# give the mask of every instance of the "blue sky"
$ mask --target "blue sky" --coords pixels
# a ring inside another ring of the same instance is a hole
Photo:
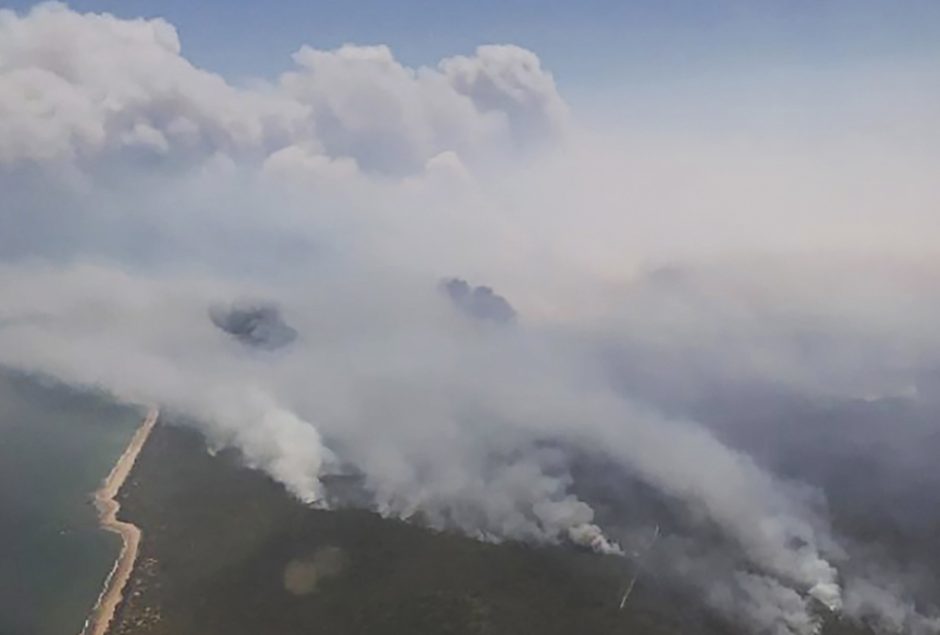
[[[108,11],[122,17],[161,16],[173,23],[180,32],[186,57],[231,79],[274,75],[290,65],[289,55],[303,43],[329,49],[347,42],[390,45],[400,60],[411,65],[430,64],[449,54],[469,52],[480,43],[514,43],[534,50],[557,78],[564,93],[576,99],[578,94],[617,90],[623,82],[645,85],[682,81],[705,74],[751,74],[754,70],[850,68],[874,62],[902,64],[940,58],[940,2],[925,0],[839,0],[739,1],[653,0],[631,1],[487,0],[460,2],[433,0],[298,1],[266,3],[252,1],[186,0],[100,2],[80,0],[69,3],[77,11]],[[5,5],[25,9],[33,2],[14,0]]]
[[[293,65],[289,56],[303,44],[326,50],[347,43],[389,45],[398,59],[409,66],[432,65],[445,56],[471,53],[478,44],[511,43],[533,50],[555,77],[560,94],[571,105],[578,119],[615,127],[652,128],[678,135],[745,135],[751,144],[763,135],[813,139],[821,132],[853,137],[859,129],[878,129],[910,112],[915,119],[936,107],[940,85],[935,69],[940,61],[940,0],[582,0],[480,0],[472,3],[447,0],[321,0],[266,3],[248,1],[134,0],[110,1],[76,0],[68,4],[77,11],[111,12],[122,18],[162,16],[178,29],[185,57],[198,66],[221,74],[235,85],[260,77],[272,79]],[[935,135],[917,128],[906,135],[921,146],[935,143]],[[27,0],[12,0],[7,6],[26,11],[33,3]]]

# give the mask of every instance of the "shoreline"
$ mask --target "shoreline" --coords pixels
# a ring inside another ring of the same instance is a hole
[[[123,591],[132,573],[138,552],[141,535],[141,530],[133,524],[118,520],[117,516],[120,506],[117,500],[117,496],[133,467],[139,454],[158,419],[159,411],[156,407],[151,407],[145,417],[102,485],[94,494],[94,504],[98,512],[100,525],[104,530],[120,535],[122,540],[121,550],[105,580],[102,590],[79,635],[105,635],[123,596]]]

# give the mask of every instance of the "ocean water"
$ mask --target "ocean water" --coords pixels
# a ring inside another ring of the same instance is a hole
[[[0,370],[0,635],[78,635],[120,548],[120,537],[100,530],[90,495],[107,475],[142,418],[142,411],[114,403],[102,395],[79,392],[51,382]]]

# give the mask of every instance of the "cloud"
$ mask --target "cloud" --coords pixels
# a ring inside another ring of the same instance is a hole
[[[533,140],[548,138],[561,134],[568,124],[568,108],[557,92],[553,77],[543,70],[539,58],[532,52],[517,46],[507,45],[487,45],[478,47],[474,56],[456,56],[442,60],[439,67],[455,90],[471,99],[477,109],[483,112],[504,113],[509,120],[517,143],[524,144]]]
[[[533,53],[514,47],[481,47],[475,56],[444,59],[438,68],[408,68],[396,61],[388,47],[345,45],[331,52],[304,46],[294,54],[295,69],[284,73],[277,83],[250,88],[234,87],[217,75],[194,66],[183,56],[176,28],[162,19],[123,20],[107,14],[79,14],[58,3],[45,3],[22,16],[8,9],[0,13],[0,163],[57,161],[82,164],[108,156],[137,154],[166,161],[200,160],[220,152],[236,158],[272,159],[322,171],[314,163],[346,169],[353,163],[368,171],[402,175],[419,171],[426,162],[446,151],[477,158],[510,136],[518,147],[560,132],[565,120],[564,108],[550,75],[541,69]]]
[[[217,151],[235,154],[283,145],[298,135],[305,124],[306,107],[274,95],[233,88],[219,76],[195,67],[182,57],[176,28],[161,19],[122,20],[107,14],[78,14],[57,3],[38,5],[23,17],[7,9],[0,13],[0,58],[3,72],[0,81],[1,161],[8,164],[23,161],[81,161],[113,153],[136,150],[155,155],[207,156]]]
[[[298,145],[291,145],[274,152],[265,159],[262,169],[266,173],[280,178],[293,180],[299,184],[311,184],[349,179],[357,175],[359,171],[358,163],[352,158],[345,157],[334,159],[324,154],[315,151],[311,152]]]

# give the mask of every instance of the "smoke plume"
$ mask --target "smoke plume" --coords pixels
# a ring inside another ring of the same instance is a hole
[[[122,401],[156,404],[197,424],[214,448],[230,447],[310,504],[330,504],[329,476],[354,475],[374,510],[487,539],[566,543],[617,556],[642,518],[617,489],[606,502],[575,475],[614,466],[625,491],[640,482],[663,509],[680,509],[658,548],[658,573],[683,575],[710,608],[759,632],[806,635],[837,614],[889,632],[939,632],[931,606],[920,599],[934,583],[860,566],[869,539],[857,510],[877,509],[877,521],[913,536],[939,519],[923,501],[932,470],[909,470],[935,457],[940,305],[936,282],[936,170],[910,168],[903,140],[877,147],[897,162],[875,163],[839,137],[823,137],[811,148],[785,146],[786,130],[773,157],[716,140],[677,141],[638,127],[626,134],[577,121],[535,53],[513,46],[485,46],[426,67],[408,68],[386,46],[301,47],[282,76],[241,88],[185,59],[174,27],[161,19],[124,20],[105,14],[81,14],[53,2],[24,13],[0,12],[0,364],[106,390]],[[891,544],[886,560],[908,563],[902,544]]]

